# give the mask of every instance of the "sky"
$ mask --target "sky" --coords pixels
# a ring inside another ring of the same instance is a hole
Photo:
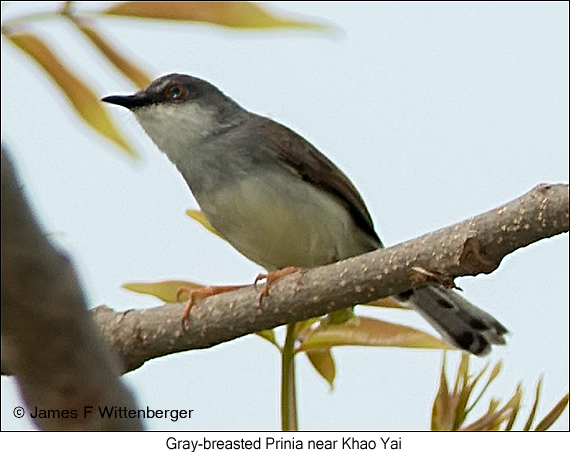
[[[155,77],[175,71],[205,78],[249,110],[273,118],[301,134],[338,165],[359,188],[384,244],[395,244],[485,212],[522,195],[540,183],[568,183],[569,16],[567,2],[441,3],[267,2],[272,11],[331,24],[342,31],[334,34],[294,30],[268,31],[235,31],[212,26],[97,18],[95,27]],[[2,139],[8,146],[29,199],[46,232],[72,256],[91,307],[105,304],[119,311],[159,306],[159,300],[120,289],[125,282],[183,279],[210,284],[242,284],[251,282],[261,269],[189,218],[184,210],[198,207],[181,177],[143,132],[129,112],[117,107],[108,109],[142,155],[142,163],[133,162],[76,118],[66,100],[35,64],[7,42],[2,41]],[[525,390],[522,419],[528,413],[539,376],[544,377],[539,419],[568,391],[569,298],[567,233],[529,246],[506,257],[494,274],[457,279],[466,297],[501,320],[511,330],[507,346],[494,348],[489,357],[472,359],[474,371],[503,360],[503,371],[489,391],[496,398],[509,399],[519,381]],[[186,352],[153,360],[123,377],[142,408],[195,410],[187,421],[151,420],[144,423],[150,430],[274,430],[279,428],[279,356],[271,345],[252,335],[204,350]],[[302,430],[428,430],[443,355],[436,351],[346,347],[333,350],[338,374],[334,391],[313,371],[304,355],[297,358],[299,423]],[[67,22],[53,18],[29,27],[46,39],[64,60],[101,95],[133,93],[134,87],[114,71]],[[11,411],[22,402],[12,377],[1,377],[2,429],[34,429],[28,417],[15,419]],[[359,307],[356,312],[433,331],[417,313]],[[55,10],[57,2],[3,3],[2,20],[29,12]],[[567,410],[553,428],[567,431],[569,424]],[[450,369],[458,362],[459,352],[447,355]],[[85,10],[102,8],[98,2],[78,6]]]

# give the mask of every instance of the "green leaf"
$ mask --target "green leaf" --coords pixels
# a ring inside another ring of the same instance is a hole
[[[308,21],[291,19],[271,13],[256,3],[240,1],[232,2],[214,1],[210,2],[202,1],[188,1],[184,2],[170,1],[131,1],[117,4],[103,11],[102,14],[151,19],[202,22],[214,24],[226,27],[258,29],[275,28],[297,28],[319,30],[332,30],[332,27]]]
[[[166,303],[175,303],[184,302],[188,300],[179,299],[178,294],[181,287],[195,289],[205,287],[202,285],[191,282],[179,280],[171,280],[169,281],[164,281],[149,283],[139,282],[131,283],[127,283],[121,286],[130,291],[154,296]]]
[[[329,324],[343,324],[347,322],[352,322],[356,320],[358,324],[358,319],[354,313],[354,308],[348,308],[339,310],[332,312],[327,315],[326,320]]]
[[[115,127],[112,120],[96,95],[89,86],[67,68],[41,39],[31,34],[23,33],[5,35],[9,40],[39,64],[52,80],[57,84],[78,114],[89,126],[124,150],[131,157],[137,157],[136,153],[123,136]]]
[[[357,317],[359,321],[355,322],[350,321],[342,324],[322,324],[313,330],[300,346],[300,350],[325,350],[333,346],[354,345],[407,347],[449,350],[453,348],[444,342],[426,333],[410,327],[391,323],[368,317]]]
[[[331,391],[334,387],[334,383],[336,372],[335,366],[334,359],[330,350],[315,350],[306,352],[307,357],[315,369],[327,382],[330,386]]]
[[[273,330],[265,330],[257,332],[255,334],[264,339],[268,341],[274,345],[280,350],[281,349],[279,345],[276,340],[275,335]]]

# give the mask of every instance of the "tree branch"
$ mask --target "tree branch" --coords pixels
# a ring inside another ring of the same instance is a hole
[[[120,374],[116,359],[105,346],[98,333],[91,316],[86,309],[83,296],[74,271],[68,258],[53,248],[34,219],[17,183],[13,168],[2,145],[1,162],[1,311],[2,373],[7,369],[16,376],[29,411],[58,410],[48,417],[37,416],[34,420],[41,429],[49,430],[141,430],[140,419],[120,418],[104,418],[98,414],[98,407],[113,406],[136,408],[132,397],[119,380]],[[94,411],[85,416],[85,407],[91,407]]]
[[[186,350],[205,348],[254,332],[317,316],[405,291],[418,283],[418,268],[438,273],[451,282],[454,277],[492,272],[497,268],[504,256],[531,243],[569,231],[569,186],[561,185],[539,185],[521,197],[491,211],[398,245],[329,265],[300,272],[284,277],[272,284],[269,296],[259,303],[257,290],[253,287],[210,297],[199,302],[193,307],[187,329],[183,330],[180,323],[184,305],[172,304],[155,308],[117,313],[104,305],[94,309],[94,317],[104,336],[122,358],[125,371],[133,370],[150,359]]]

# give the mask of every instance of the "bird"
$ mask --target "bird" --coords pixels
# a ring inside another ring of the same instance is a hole
[[[176,167],[183,177],[206,218],[219,234],[243,255],[267,270],[269,275],[284,272],[291,268],[310,268],[328,264],[379,249],[384,246],[375,230],[371,216],[359,192],[347,176],[328,158],[304,138],[289,128],[271,119],[248,111],[208,81],[189,75],[173,73],[158,78],[134,94],[106,96],[102,101],[128,108],[149,137]],[[488,355],[493,345],[504,345],[507,329],[490,314],[470,303],[455,290],[436,284],[426,284],[395,296],[399,301],[414,308],[453,346],[479,356]]]

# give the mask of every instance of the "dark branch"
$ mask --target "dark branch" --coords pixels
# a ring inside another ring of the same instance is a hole
[[[115,358],[102,341],[88,312],[74,271],[68,258],[54,249],[45,237],[33,217],[17,183],[13,168],[2,145],[1,168],[1,306],[2,372],[6,369],[16,376],[29,410],[68,410],[68,416],[54,416],[34,419],[40,428],[48,430],[140,430],[141,426],[139,419],[103,419],[98,414],[98,407],[115,406],[135,408],[134,400],[119,380],[120,371]],[[86,405],[94,407],[91,415],[83,416]],[[77,417],[71,417],[72,410],[76,410]]]

